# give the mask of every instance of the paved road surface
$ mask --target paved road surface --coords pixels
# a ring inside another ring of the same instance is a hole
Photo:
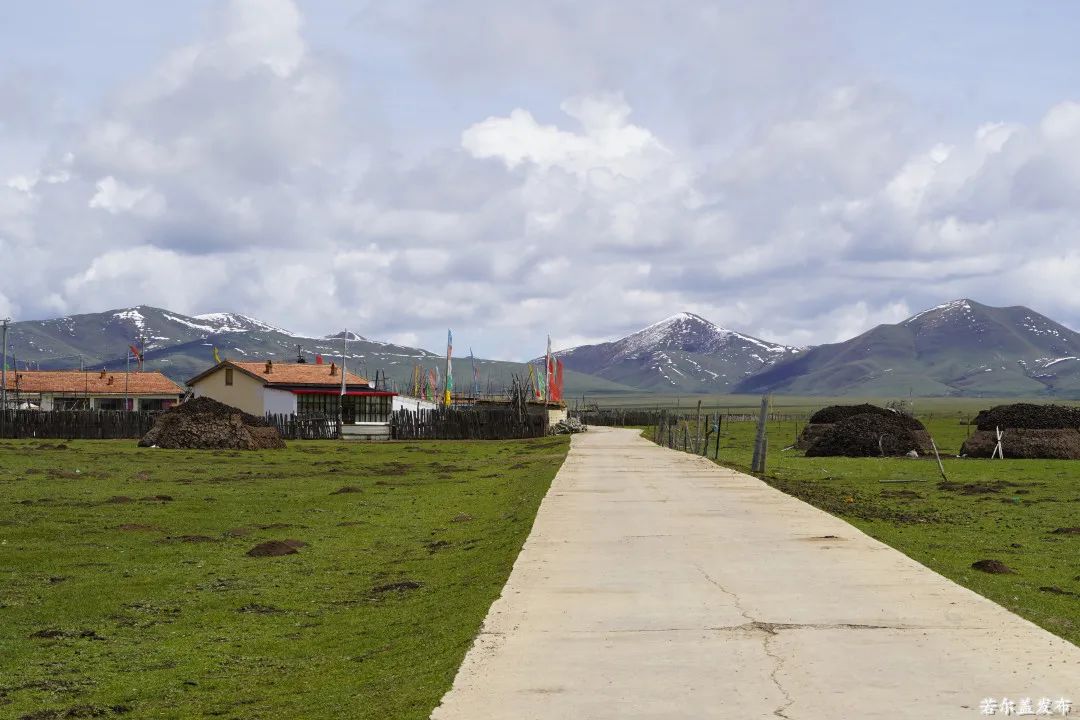
[[[539,720],[757,718],[979,718],[982,698],[1074,698],[1080,718],[1080,650],[867,536],[846,523],[743,475],[690,455],[659,448],[630,431],[596,428],[574,438],[570,452],[541,507],[534,528],[499,599],[494,603],[449,692],[431,717],[441,720]]]

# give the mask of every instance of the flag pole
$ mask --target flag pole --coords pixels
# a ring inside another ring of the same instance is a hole
[[[343,405],[346,392],[346,362],[347,352],[348,332],[346,328],[343,332],[343,350],[341,368],[341,386],[338,407],[338,416],[337,421],[339,440],[342,436],[343,420]]]
[[[2,365],[0,365],[0,437],[3,437],[6,429],[7,394],[6,379],[7,351],[7,337],[10,318],[4,318],[0,323],[2,323],[2,338],[0,338],[0,344],[2,344]]]
[[[550,399],[551,364],[551,339],[549,334],[547,337],[547,346],[545,358],[545,372],[544,395],[544,402],[546,406]]]

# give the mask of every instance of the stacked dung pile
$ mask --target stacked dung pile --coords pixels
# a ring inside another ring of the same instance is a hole
[[[798,450],[806,450],[818,439],[827,433],[835,423],[853,416],[861,414],[889,412],[883,408],[868,404],[859,405],[833,405],[817,411],[808,419],[808,423],[800,434],[795,446]]]
[[[854,417],[865,415],[876,415],[889,419],[898,417],[906,418],[900,422],[915,436],[916,443],[913,448],[920,453],[931,453],[930,436],[920,422],[889,409],[869,404],[837,405],[827,407],[814,413],[800,435],[795,447],[807,451],[819,440],[828,435],[833,429],[835,425]],[[881,455],[876,449],[873,455]]]
[[[171,408],[158,416],[153,427],[139,442],[139,446],[175,449],[242,449],[247,450],[284,448],[285,444],[278,429],[268,424],[265,420],[206,397],[199,397]]]
[[[854,406],[874,408],[874,411],[851,414],[836,420],[820,431],[806,449],[806,457],[835,456],[862,457],[883,456],[904,456],[913,450],[920,452],[930,452],[930,437],[923,424],[914,418],[897,412],[873,406]]]
[[[974,420],[978,430],[963,443],[960,453],[972,457],[992,457],[997,443],[997,429],[1002,431],[1002,447],[1005,457],[1021,459],[1080,459],[1080,408],[1055,405],[1040,405],[1025,403],[998,406],[980,412]]]

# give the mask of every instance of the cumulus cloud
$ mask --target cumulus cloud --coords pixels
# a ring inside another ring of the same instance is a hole
[[[959,131],[928,126],[918,106],[886,84],[843,71],[832,57],[828,20],[809,3],[686,3],[675,9],[653,3],[501,3],[473,0],[453,6],[416,0],[383,5],[363,17],[365,30],[391,38],[415,78],[394,91],[463,98],[448,115],[464,122],[427,118],[442,141],[418,150],[361,91],[347,64],[308,41],[303,14],[291,0],[231,0],[218,4],[202,36],[165,52],[158,65],[136,74],[83,116],[47,126],[47,137],[30,137],[27,117],[0,118],[0,148],[26,148],[0,168],[0,254],[20,270],[6,275],[0,306],[23,318],[151,302],[186,312],[234,310],[316,335],[345,325],[366,336],[437,344],[448,325],[480,354],[517,358],[536,356],[548,331],[559,345],[606,339],[683,309],[738,329],[798,345],[835,341],[953,297],[970,296],[992,303],[1029,303],[1076,326],[1080,311],[1070,280],[1080,268],[1075,242],[1080,225],[1080,104],[1063,100],[1032,123],[988,121]],[[55,112],[44,100],[35,113]],[[474,32],[480,16],[488,32]]]

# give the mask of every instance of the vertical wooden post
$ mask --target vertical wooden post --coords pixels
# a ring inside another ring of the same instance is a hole
[[[717,416],[716,429],[717,438],[716,439],[716,446],[715,451],[714,460],[718,460],[719,456],[720,445],[721,437],[722,421],[722,417],[718,412]]]
[[[698,451],[701,435],[701,400],[699,400],[697,404],[695,419],[695,429],[693,446],[693,450],[696,455]]]
[[[932,448],[935,454],[940,473],[944,481],[949,482],[947,477],[942,463],[940,457],[936,444],[931,435],[931,442]]]
[[[763,449],[763,441],[766,436],[766,428],[768,409],[768,395],[763,395],[761,399],[761,403],[756,433],[751,469],[752,472],[760,472],[763,465],[762,461]]]

